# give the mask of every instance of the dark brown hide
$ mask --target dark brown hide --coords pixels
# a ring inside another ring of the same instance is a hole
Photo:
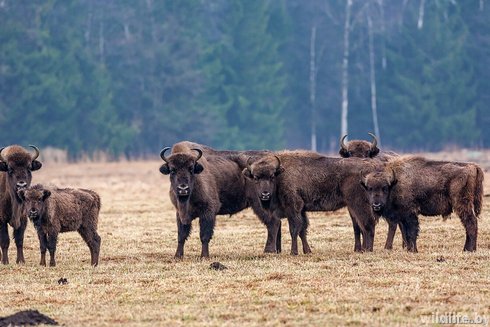
[[[77,231],[89,247],[91,256],[91,265],[95,266],[98,265],[98,261],[100,249],[101,239],[97,232],[98,219],[101,203],[99,195],[95,191],[84,189],[59,188],[47,189],[38,184],[24,190],[19,191],[19,195],[23,200],[23,212],[25,216],[30,218],[36,229],[39,236],[41,257],[40,264],[46,266],[45,254],[46,256],[46,248],[50,254],[50,266],[56,266],[55,255],[58,234],[64,232]]]
[[[17,194],[18,189],[29,187],[31,183],[32,177],[31,172],[40,169],[42,165],[37,159],[39,153],[36,147],[32,147],[36,150],[34,155],[30,154],[27,150],[20,146],[16,145],[12,145],[0,150],[0,245],[2,252],[1,260],[3,264],[8,264],[8,249],[10,244],[10,240],[8,230],[8,223],[14,228],[14,237],[17,249],[17,263],[24,263],[23,246],[24,234],[27,223],[27,218],[21,215],[21,201]]]
[[[303,245],[303,252],[307,254],[310,250],[306,237],[308,225],[307,211],[333,211],[347,206],[352,217],[365,237],[363,246],[356,239],[355,251],[367,250],[372,252],[376,219],[370,211],[369,204],[359,181],[360,171],[376,168],[373,161],[354,158],[347,159],[326,157],[313,152],[303,151],[286,151],[266,156],[252,163],[243,173],[254,181],[256,195],[260,200],[267,199],[266,209],[274,212],[278,211],[278,216],[285,215],[289,222],[292,239],[291,254],[298,255],[297,236],[301,238]]]
[[[376,213],[395,223],[400,223],[409,251],[417,252],[416,242],[419,230],[418,215],[432,216],[441,215],[447,217],[454,211],[459,217],[466,231],[465,251],[475,251],[477,246],[477,218],[481,211],[483,191],[483,172],[478,165],[471,163],[459,163],[443,161],[434,161],[415,156],[401,156],[390,160],[382,171],[366,174],[363,183],[367,191],[372,208]]]

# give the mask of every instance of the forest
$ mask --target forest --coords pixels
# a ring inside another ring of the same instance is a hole
[[[328,152],[337,151],[340,136],[347,132],[350,138],[369,139],[368,132],[375,132],[383,147],[400,151],[437,151],[453,147],[482,149],[490,146],[490,4],[483,0],[245,0],[128,1],[64,0],[31,1],[0,0],[0,144],[49,146],[67,150],[71,158],[100,151],[129,158],[154,154],[180,140],[191,140],[223,149],[264,149],[302,148]]]

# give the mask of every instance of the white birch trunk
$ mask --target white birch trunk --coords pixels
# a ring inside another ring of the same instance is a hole
[[[368,30],[369,48],[370,70],[370,75],[371,97],[371,106],[373,119],[374,129],[375,134],[378,140],[378,146],[381,147],[381,141],[378,122],[377,111],[376,85],[375,70],[375,59],[373,41],[373,31],[371,18],[369,12],[367,15]]]
[[[384,4],[383,0],[379,0],[378,3],[380,10],[381,29],[382,39],[382,47],[381,51],[382,59],[382,66],[383,70],[385,70],[387,66],[386,52],[385,39],[386,32],[385,31],[385,25],[384,8]]]
[[[350,21],[351,10],[352,4],[352,0],[346,0],[346,13],[344,29],[344,46],[342,66],[342,96],[341,119],[341,136],[348,134],[348,70],[349,48]]]
[[[314,24],[311,29],[310,48],[310,95],[311,117],[311,151],[317,151],[317,146],[316,123],[316,59],[315,59],[316,27]]]
[[[419,13],[417,26],[419,30],[423,28],[424,16],[425,0],[420,0]]]

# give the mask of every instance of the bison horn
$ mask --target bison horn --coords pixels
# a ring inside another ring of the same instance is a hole
[[[345,138],[347,138],[348,135],[346,134],[341,138],[340,143],[340,145],[343,150],[348,151],[347,147],[344,142]]]
[[[171,147],[166,147],[162,149],[160,153],[160,156],[163,161],[167,163],[168,163],[168,161],[166,157],[165,156],[165,152],[171,149],[169,148]]]
[[[33,155],[32,161],[36,160],[39,157],[40,153],[39,149],[35,146],[33,145],[29,145],[29,147],[33,148],[35,152],[34,157]]]
[[[251,164],[252,156],[249,156],[246,163],[247,167],[247,168],[251,173]]]
[[[276,155],[273,156],[277,159],[277,164],[276,169],[279,169],[281,165],[281,162],[278,156]]]
[[[373,138],[372,146],[371,144],[371,149],[375,149],[377,146],[377,139],[375,135],[371,133],[367,133]]]
[[[202,150],[195,148],[190,149],[198,152],[198,155],[195,161],[197,162],[202,156],[203,154]]]
[[[0,161],[5,162],[5,160],[2,156],[1,153],[5,148],[6,147],[2,147],[0,150]]]

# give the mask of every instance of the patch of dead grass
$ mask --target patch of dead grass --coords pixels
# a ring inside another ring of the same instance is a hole
[[[464,230],[457,216],[445,222],[440,218],[422,218],[418,254],[407,253],[401,249],[401,239],[398,232],[393,252],[383,249],[388,225],[382,220],[378,225],[374,253],[353,253],[353,234],[350,218],[345,210],[329,213],[312,213],[309,236],[313,254],[294,257],[289,255],[290,241],[287,222],[283,221],[283,253],[275,255],[262,253],[267,232],[249,209],[231,217],[219,217],[210,249],[211,260],[201,260],[197,223],[187,243],[183,260],[173,260],[176,243],[175,213],[168,197],[168,180],[158,172],[159,162],[95,163],[48,165],[34,175],[34,183],[53,183],[60,186],[92,188],[100,193],[103,202],[99,230],[102,240],[100,264],[96,269],[89,266],[89,251],[77,233],[60,234],[56,268],[39,267],[38,240],[30,223],[27,230],[25,242],[26,265],[1,266],[2,283],[0,317],[20,310],[35,309],[68,326],[133,325],[245,325],[268,326],[282,325],[353,326],[421,325],[423,317],[430,317],[434,312],[477,313],[490,319],[490,241],[490,204],[485,199],[483,212],[479,222],[479,250],[475,253],[462,253]],[[209,269],[209,263],[219,260],[228,270],[218,271]],[[11,242],[10,261],[15,260],[15,248]],[[67,278],[68,284],[60,286],[57,282],[61,277]],[[484,189],[490,194],[488,177]]]

